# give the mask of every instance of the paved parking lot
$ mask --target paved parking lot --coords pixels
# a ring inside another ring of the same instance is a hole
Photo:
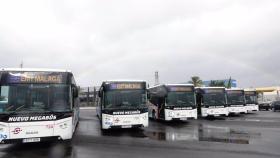
[[[225,157],[229,158],[234,157],[252,157],[256,158],[271,157],[280,157],[280,112],[262,111],[246,115],[232,116],[227,118],[211,119],[205,119],[193,120],[186,122],[171,122],[167,123],[159,121],[150,121],[149,128],[137,130],[118,130],[102,133],[100,127],[95,111],[91,109],[83,109],[81,112],[79,125],[72,142],[54,143],[24,144],[14,145],[0,145],[0,157],[9,158],[51,157],[55,158],[66,157],[99,158],[125,157],[129,158],[144,157],[199,157]]]

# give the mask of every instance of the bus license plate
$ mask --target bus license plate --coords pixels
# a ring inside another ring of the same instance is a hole
[[[40,138],[25,138],[27,139],[23,139],[23,143],[27,143],[36,142],[40,142]]]
[[[133,126],[129,125],[124,125],[120,127],[124,128],[131,128]]]

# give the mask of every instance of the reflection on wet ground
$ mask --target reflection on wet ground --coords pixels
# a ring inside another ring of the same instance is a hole
[[[5,154],[0,156],[3,158],[21,157],[22,158],[31,158],[40,156],[41,157],[60,158],[68,157],[71,158],[75,158],[76,156],[75,151],[71,142],[52,142],[54,143],[47,142],[43,142],[41,143],[37,143],[19,144],[7,145],[7,147],[1,151],[7,153]]]
[[[203,117],[198,118],[201,120],[207,119],[206,120],[212,121],[219,120],[225,120],[225,117],[221,116],[216,117],[212,116],[209,116],[205,118]]]
[[[148,137],[144,134],[144,130],[142,129],[111,129],[113,130],[102,131],[102,135],[105,136],[115,136],[117,137],[126,136],[138,138],[143,138]]]
[[[261,135],[260,133],[254,133],[243,130],[232,129],[227,127],[222,127],[214,126],[199,124],[198,132],[199,136],[199,141],[203,141],[218,142],[226,143],[245,144],[249,144],[250,140],[250,139],[258,137],[262,136]]]
[[[148,138],[153,140],[168,141],[199,141],[218,142],[223,143],[246,144],[250,144],[250,139],[261,138],[261,133],[254,132],[250,132],[243,129],[234,129],[227,127],[223,127],[201,124],[201,123],[193,125],[186,122],[157,122],[153,121],[155,129],[126,129],[110,130],[102,133],[103,136],[126,136],[138,138]]]

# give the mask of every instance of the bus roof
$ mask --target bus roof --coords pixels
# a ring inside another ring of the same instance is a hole
[[[256,92],[256,89],[244,89],[245,92]]]
[[[197,89],[225,89],[225,87],[194,87]]]
[[[150,89],[162,86],[195,86],[192,84],[160,84],[158,85],[157,85],[147,88]]]
[[[103,81],[103,83],[108,83],[121,82],[147,82],[143,80],[105,80],[107,81]]]
[[[192,84],[164,84],[167,86],[195,86]]]
[[[69,70],[59,69],[55,69],[39,68],[1,68],[0,71],[10,71],[25,72],[72,72]]]
[[[232,88],[228,89],[225,90],[229,91],[236,91],[234,90],[238,91],[243,90],[244,92],[244,89],[242,88]]]

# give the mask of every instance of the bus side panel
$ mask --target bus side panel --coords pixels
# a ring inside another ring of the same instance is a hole
[[[75,126],[73,124],[74,118],[72,117],[68,117],[70,118],[67,118],[55,121],[54,128],[54,132],[53,136],[59,136],[63,139],[61,140],[67,140],[72,138],[73,134],[73,129],[75,129]]]
[[[79,97],[75,99],[75,103],[74,116],[75,123],[74,124],[75,127],[73,128],[75,128],[74,131],[75,131],[76,128],[79,121],[80,111],[80,101]]]
[[[73,122],[73,131],[72,132],[74,133],[77,127],[79,120],[79,118],[80,110],[78,106],[75,108],[74,107],[73,115],[73,119],[74,117]]]

